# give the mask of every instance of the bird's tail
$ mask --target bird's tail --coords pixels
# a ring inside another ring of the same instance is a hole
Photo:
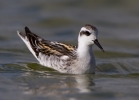
[[[30,31],[28,27],[25,27],[25,33],[24,33],[17,31],[17,33],[19,36],[24,42],[27,46],[28,48],[35,57],[37,58],[38,54],[38,48],[37,50],[39,42],[43,39],[41,38],[35,34]]]

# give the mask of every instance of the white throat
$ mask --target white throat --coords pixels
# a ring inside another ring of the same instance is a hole
[[[92,49],[92,45],[88,45],[80,43],[78,43],[78,47],[77,51],[79,58],[83,58],[86,57],[84,58],[89,57],[93,54]]]
[[[85,73],[94,73],[95,71],[96,64],[92,49],[92,45],[88,45],[82,44],[79,43],[78,45],[77,52],[78,58],[78,62],[80,65],[78,69],[79,70],[81,71],[82,74],[82,71],[85,71]]]

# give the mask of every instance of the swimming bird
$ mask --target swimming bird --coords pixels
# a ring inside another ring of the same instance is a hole
[[[24,33],[17,31],[17,32],[19,36],[24,42],[28,48],[35,57],[39,62],[42,65],[47,67],[52,68],[62,73],[73,74],[80,74],[95,73],[96,63],[94,55],[92,50],[93,46],[93,44],[96,44],[104,53],[104,51],[97,38],[98,34],[98,29],[94,26],[89,24],[85,24],[81,29],[78,36],[78,46],[74,46],[67,44],[62,43],[54,41],[46,40],[37,35],[30,31],[31,30],[27,27],[25,27],[25,33]]]

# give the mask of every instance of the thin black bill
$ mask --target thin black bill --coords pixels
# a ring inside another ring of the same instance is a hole
[[[97,39],[93,42],[104,52],[104,50],[100,44]]]

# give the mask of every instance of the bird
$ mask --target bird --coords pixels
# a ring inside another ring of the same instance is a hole
[[[46,40],[30,31],[30,30],[26,25],[25,29],[25,33],[24,33],[17,31],[17,33],[19,36],[24,42],[30,51],[38,61],[40,64],[46,67],[48,67],[58,71],[58,72],[68,74],[95,74],[96,65],[96,61],[93,52],[93,45],[96,44],[104,53],[104,50],[100,44],[97,37],[98,37],[98,29],[94,26],[89,24],[85,24],[87,25],[82,26],[79,32],[78,39],[78,45],[76,46],[59,42],[54,41]]]

